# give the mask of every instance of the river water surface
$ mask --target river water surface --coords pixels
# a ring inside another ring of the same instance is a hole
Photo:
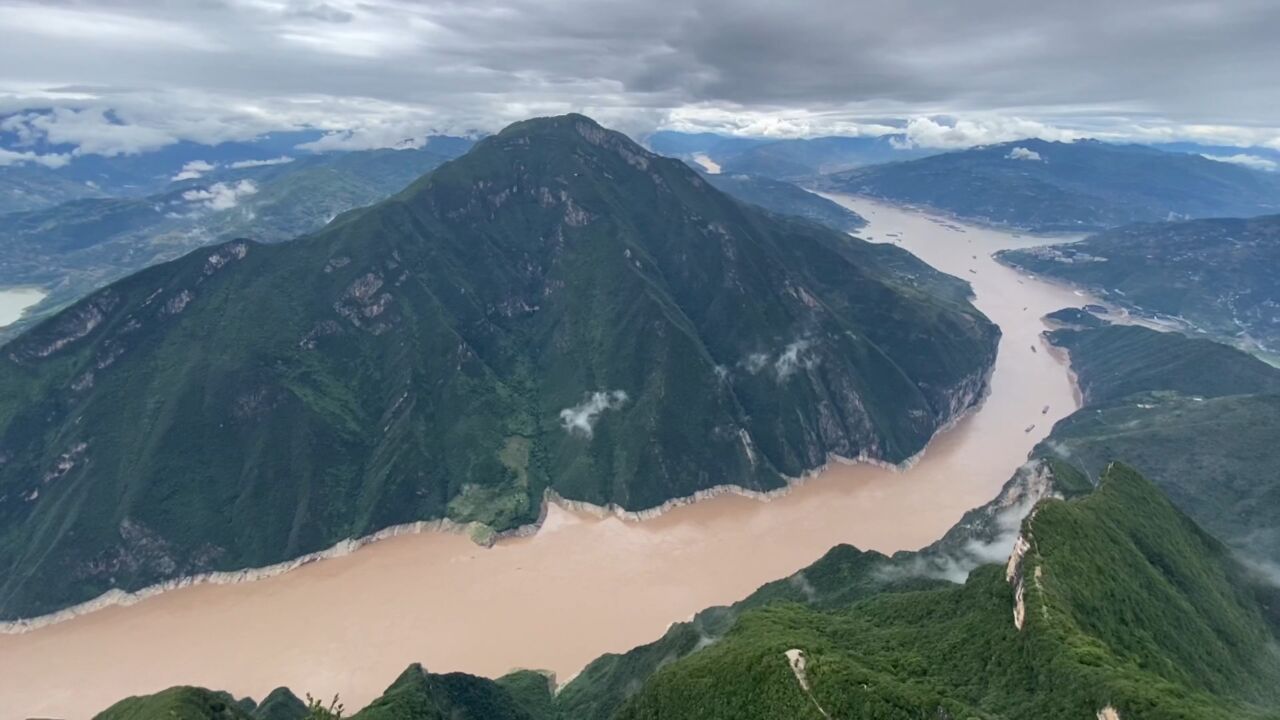
[[[260,698],[279,684],[323,698],[339,692],[350,712],[366,704],[414,660],[437,672],[460,671],[496,676],[518,667],[549,669],[564,682],[602,652],[620,652],[658,638],[670,624],[711,605],[729,603],[810,563],[838,542],[886,552],[919,548],[937,539],[968,510],[991,499],[1054,422],[1077,408],[1068,369],[1041,345],[1042,314],[1088,300],[1068,289],[1036,280],[993,262],[992,251],[1048,242],[960,224],[859,199],[835,198],[871,221],[863,235],[881,242],[897,242],[936,267],[973,283],[977,306],[1004,331],[990,395],[980,409],[932,441],[921,461],[906,471],[834,464],[784,496],[765,502],[729,494],[673,509],[659,518],[637,522],[573,512],[552,506],[539,533],[482,549],[459,534],[433,533],[395,537],[270,578],[236,585],[202,585],[170,591],[127,607],[112,607],[19,635],[0,635],[0,720],[29,717],[86,718],[126,695],[152,692],[177,684],[195,684]]]

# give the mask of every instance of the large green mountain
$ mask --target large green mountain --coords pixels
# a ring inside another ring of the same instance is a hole
[[[450,157],[426,149],[382,150],[304,156],[288,162],[215,170],[201,178],[174,182],[161,191],[145,196],[83,198],[32,211],[0,215],[0,286],[38,285],[49,294],[20,324],[4,329],[0,337],[7,337],[111,282],[155,263],[179,257],[197,247],[237,238],[249,238],[261,242],[278,242],[317,230],[340,213],[387,198]]]
[[[1261,215],[1280,211],[1280,175],[1211,160],[1199,155],[1166,152],[1135,145],[1116,145],[1092,141],[1065,143],[1031,139],[942,154],[912,161],[874,166],[828,176],[823,181],[824,188],[928,207],[983,222],[1042,231],[1074,231],[1097,230],[1135,222],[1153,222],[1184,218]]]
[[[1177,318],[1215,336],[1280,356],[1280,279],[1276,271],[1280,266],[1280,214],[1248,219],[1212,219],[1167,223],[1133,225],[1101,233],[1076,243],[1007,251],[998,254],[1002,262],[1084,286],[1110,301],[1150,315]]]
[[[1272,719],[1280,717],[1280,588],[1259,583],[1226,549],[1173,507],[1153,485],[1125,466],[1112,465],[1096,490],[1062,485],[1050,470],[1033,498],[1017,495],[1031,486],[1012,482],[999,499],[958,525],[951,549],[972,544],[981,531],[961,532],[980,514],[999,514],[1027,500],[1013,526],[1012,557],[969,569],[961,585],[935,573],[944,545],[891,557],[840,545],[808,568],[763,588],[732,607],[708,609],[648,646],[598,659],[553,697],[544,678],[527,670],[493,681],[461,675],[432,675],[412,666],[382,697],[355,715],[356,719],[527,718],[534,720],[825,718],[975,718]],[[254,719],[252,705],[219,695],[225,715],[171,713],[176,697],[209,698],[208,691],[179,687],[153,696],[126,700],[100,716],[100,720]]]
[[[999,331],[967,302],[968,287],[892,246],[870,244],[808,222],[768,214],[723,196],[680,161],[664,159],[579,115],[517,123],[383,203],[341,217],[319,233],[277,246],[233,241],[140,272],[84,299],[3,346],[0,381],[0,618],[42,614],[116,588],[130,590],[193,573],[268,565],[398,524],[437,518],[475,524],[481,534],[535,522],[546,489],[576,500],[639,511],[725,483],[765,491],[826,462],[830,454],[899,463],[919,452],[938,428],[975,403],[984,390]]]

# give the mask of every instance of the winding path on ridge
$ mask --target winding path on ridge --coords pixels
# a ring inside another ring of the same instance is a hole
[[[410,662],[419,661],[434,672],[459,671],[495,676],[517,667],[551,669],[564,681],[602,653],[623,651],[658,638],[670,624],[708,606],[731,602],[812,562],[838,542],[886,552],[917,548],[936,540],[968,510],[991,499],[1052,425],[1077,407],[1068,369],[1041,345],[1042,314],[1088,301],[1069,289],[1024,276],[991,260],[996,249],[1044,244],[1047,240],[970,226],[857,198],[835,198],[871,221],[861,235],[882,242],[896,242],[940,269],[972,282],[978,307],[1004,331],[990,395],[981,408],[933,440],[921,461],[906,471],[834,464],[786,495],[766,502],[728,494],[672,509],[661,517],[638,522],[551,507],[539,533],[481,549],[459,534],[431,533],[395,537],[270,578],[235,585],[202,585],[169,591],[127,607],[111,607],[23,634],[0,636],[0,720],[30,717],[86,718],[121,698],[180,684],[200,685],[260,698],[279,684],[323,698],[339,692],[347,708],[355,710],[380,693]]]

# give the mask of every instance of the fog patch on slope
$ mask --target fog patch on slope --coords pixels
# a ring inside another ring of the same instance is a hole
[[[559,411],[559,415],[563,428],[571,434],[578,434],[588,438],[592,437],[595,424],[600,414],[608,410],[620,408],[628,399],[627,392],[620,390],[607,391],[598,391],[588,394],[582,403]]]

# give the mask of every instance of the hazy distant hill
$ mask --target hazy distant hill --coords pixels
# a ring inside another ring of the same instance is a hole
[[[822,186],[833,191],[861,194],[896,202],[927,206],[973,220],[1039,231],[1082,231],[1103,229],[1130,223],[1217,216],[1254,216],[1280,211],[1280,174],[1263,172],[1190,154],[1164,152],[1146,147],[1086,141],[1064,143],[1030,139],[937,155],[913,161],[864,168],[826,177]]]
[[[0,618],[41,614],[116,587],[133,589],[185,574],[276,563],[396,524],[443,517],[472,526],[482,536],[534,521],[547,488],[569,498],[639,511],[725,483],[770,490],[837,455],[900,462],[920,452],[934,432],[982,396],[1000,332],[968,303],[968,285],[933,270],[898,247],[867,243],[809,222],[763,212],[723,195],[682,162],[658,156],[578,115],[519,122],[380,204],[349,213],[313,235],[273,246],[239,240],[200,250],[113,283],[7,343],[0,359],[0,567]]]
[[[1280,215],[1244,219],[1212,219],[1170,223],[1133,225],[1102,233],[1076,243],[1001,252],[1000,261],[1088,288],[1095,294],[1144,313],[1181,319],[1211,334],[1273,353],[1280,353]]]
[[[38,209],[80,198],[104,197],[105,193],[85,183],[69,179],[43,166],[31,164],[0,167],[0,214]]]
[[[340,213],[382,200],[449,158],[434,151],[386,149],[304,156],[288,162],[211,171],[200,178],[168,183],[165,190],[150,196],[82,199],[39,210],[0,215],[0,286],[39,285],[50,294],[21,324],[5,329],[1,337],[11,337],[19,329],[117,278],[204,245],[239,237],[274,243],[317,230]]]
[[[661,154],[687,159],[702,155],[719,164],[723,173],[752,175],[780,179],[797,179],[880,163],[908,160],[936,154],[937,150],[912,147],[901,134],[872,137],[829,137],[782,139],[740,138],[708,133],[687,134],[669,131],[663,131],[649,136],[646,141],[653,150]]]
[[[776,213],[798,216],[843,232],[851,232],[866,226],[866,220],[851,210],[793,184],[764,177],[739,174],[722,174],[702,174],[705,180],[718,189],[743,201],[759,206]]]

